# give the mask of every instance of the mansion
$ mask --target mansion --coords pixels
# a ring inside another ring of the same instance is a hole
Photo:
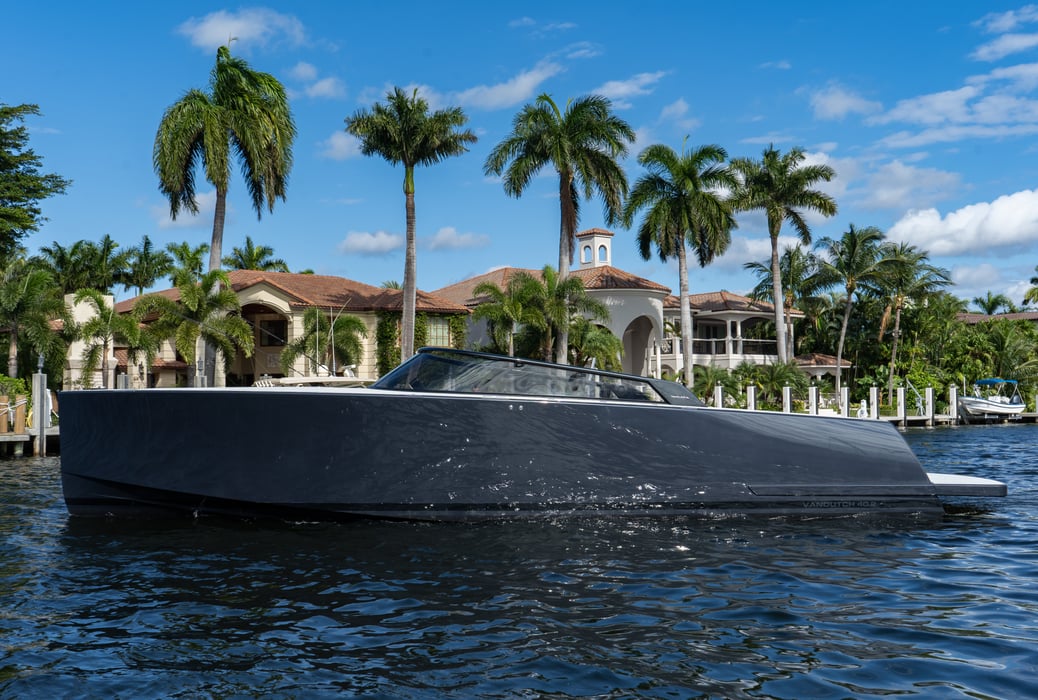
[[[403,292],[332,276],[233,269],[227,273],[241,305],[241,314],[254,331],[254,352],[250,358],[239,352],[225,372],[223,361],[217,362],[215,385],[249,385],[262,378],[282,376],[281,349],[303,333],[303,314],[312,307],[325,311],[329,320],[346,313],[359,317],[368,329],[357,364],[349,368],[321,368],[300,356],[291,368],[292,376],[349,372],[361,378],[377,378],[376,333],[380,314],[401,312]],[[606,305],[611,318],[604,325],[623,342],[622,371],[647,376],[672,376],[682,371],[679,300],[668,287],[611,266],[612,231],[596,228],[577,233],[578,260],[570,274],[581,277],[588,294]],[[741,363],[768,364],[777,361],[776,340],[765,332],[774,317],[773,305],[726,291],[690,294],[693,329],[692,364],[733,368]],[[504,289],[518,268],[504,267],[428,293],[419,290],[415,310],[424,317],[427,345],[479,347],[488,343],[486,324],[472,320],[470,312],[484,300],[472,295],[477,284],[489,281]],[[168,341],[148,368],[141,362],[130,362],[125,348],[110,349],[109,376],[103,383],[99,371],[86,383],[83,377],[83,342],[78,340],[69,350],[64,387],[117,385],[116,377],[124,375],[119,385],[134,387],[186,385],[201,370],[202,351],[196,352],[196,366],[189,368]],[[815,376],[835,371],[833,358],[813,356],[800,361],[804,370]],[[451,338],[451,320],[461,315],[469,320],[465,339]],[[137,297],[114,304],[116,313],[128,313],[137,302]],[[176,288],[155,292],[175,300],[180,297]],[[73,315],[82,322],[85,309],[73,308]],[[539,270],[526,270],[529,274],[540,277]]]

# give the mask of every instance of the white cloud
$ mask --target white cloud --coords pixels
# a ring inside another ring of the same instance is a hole
[[[605,97],[613,101],[615,107],[619,109],[630,108],[631,104],[628,98],[651,94],[656,85],[666,74],[665,70],[651,73],[641,73],[624,80],[611,80],[592,90],[591,92]]]
[[[672,123],[679,128],[690,132],[696,128],[701,124],[700,120],[688,116],[689,106],[684,99],[679,98],[662,109],[659,119],[660,123]]]
[[[989,33],[998,33],[1009,32],[1023,24],[1038,22],[1038,5],[1025,5],[1017,10],[1011,10],[999,13],[988,13],[972,24]]]
[[[990,82],[999,81],[1004,81],[1009,91],[1029,92],[1038,87],[1038,63],[1026,63],[994,69],[987,73],[982,75],[971,76],[966,79],[967,84],[980,85],[982,86]]]
[[[262,47],[282,42],[286,42],[293,45],[302,45],[306,40],[306,34],[302,23],[295,17],[264,8],[250,8],[234,12],[223,10],[213,12],[200,19],[193,17],[182,23],[177,29],[178,33],[188,37],[192,44],[203,49],[212,50],[227,44],[232,38],[243,47],[250,48],[255,45]]]
[[[850,114],[871,114],[881,111],[882,105],[878,102],[868,100],[842,86],[834,83],[823,89],[814,91],[809,98],[816,118],[823,119],[833,119],[840,120]]]
[[[1013,33],[1000,36],[994,40],[980,46],[969,56],[974,59],[981,61],[995,61],[1012,54],[1022,52],[1038,46],[1038,34],[1020,34]]]
[[[480,85],[456,93],[452,99],[461,106],[489,110],[511,107],[528,100],[535,94],[543,82],[563,71],[562,65],[549,61],[541,61],[534,68],[522,72],[505,82],[492,85]],[[429,94],[435,94],[430,89]]]
[[[405,236],[398,234],[393,234],[383,231],[373,233],[367,232],[351,232],[346,235],[345,239],[338,244],[338,250],[344,253],[365,256],[380,256],[388,254],[402,248],[405,242]]]
[[[994,126],[980,125],[951,126],[929,129],[916,133],[905,131],[897,132],[881,139],[879,144],[885,147],[893,148],[918,147],[938,143],[958,142],[968,139],[994,139],[1018,136],[1032,135],[1038,133],[1038,124],[1023,124],[1019,125],[998,125]]]
[[[1032,249],[1038,241],[1038,190],[1024,190],[1010,195],[1004,195],[991,202],[983,202],[969,205],[943,216],[934,208],[910,211],[888,231],[888,238],[913,244],[935,256],[948,256],[983,253],[998,251],[1018,253]]]
[[[907,165],[898,159],[871,171],[862,189],[866,194],[861,200],[862,206],[873,209],[891,209],[903,211],[912,207],[918,208],[928,206],[954,193],[961,185],[961,178],[960,174],[929,168],[921,168]]]
[[[867,123],[874,124],[885,124],[893,122],[903,122],[919,124],[962,123],[970,121],[971,115],[969,102],[981,95],[981,88],[975,85],[969,85],[958,89],[934,93],[900,101],[887,113],[869,119]]]
[[[300,61],[289,72],[289,76],[294,79],[299,81],[306,82],[312,81],[316,79],[318,74],[315,66],[309,63]]]
[[[452,250],[478,248],[486,246],[489,242],[489,238],[486,234],[466,233],[459,233],[454,227],[443,227],[425,243],[426,247],[431,250]]]
[[[306,87],[305,92],[308,97],[331,98],[335,98],[344,97],[346,92],[345,87],[341,80],[335,77],[328,77],[318,80]]]
[[[321,143],[321,147],[320,156],[335,160],[343,160],[361,155],[361,145],[359,139],[343,131],[336,131],[331,134],[328,139]]]

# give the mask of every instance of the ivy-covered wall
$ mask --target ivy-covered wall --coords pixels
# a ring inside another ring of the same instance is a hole
[[[399,329],[401,317],[400,312],[379,312],[376,333],[376,366],[379,377],[384,375],[397,366],[400,362]]]

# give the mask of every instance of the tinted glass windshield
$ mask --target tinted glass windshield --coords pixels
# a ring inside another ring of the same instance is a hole
[[[446,350],[426,350],[391,372],[377,382],[375,388],[418,391],[482,393],[656,402],[663,402],[663,398],[647,381],[581,368],[533,363],[521,360]]]

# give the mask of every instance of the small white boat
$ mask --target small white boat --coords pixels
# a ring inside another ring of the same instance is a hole
[[[974,384],[972,394],[964,394],[958,398],[958,408],[960,416],[967,423],[1017,419],[1024,411],[1026,406],[1018,390],[1017,381],[997,378],[978,379]]]

